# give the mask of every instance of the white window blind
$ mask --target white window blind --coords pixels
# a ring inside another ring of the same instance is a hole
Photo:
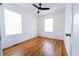
[[[18,34],[22,33],[22,15],[13,11],[7,9],[3,9],[5,10],[5,35],[11,35]]]
[[[53,18],[47,18],[49,19],[45,19],[45,32],[53,32]]]

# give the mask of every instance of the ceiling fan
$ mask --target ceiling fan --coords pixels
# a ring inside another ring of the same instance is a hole
[[[43,4],[39,3],[39,6],[38,6],[34,4],[31,4],[38,9],[37,14],[41,13],[40,12],[40,10],[49,10],[51,8],[47,8],[40,6]]]

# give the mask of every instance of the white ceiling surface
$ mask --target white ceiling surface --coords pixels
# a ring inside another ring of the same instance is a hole
[[[38,15],[50,14],[51,13],[59,11],[64,9],[66,4],[64,3],[42,3],[42,7],[49,7],[51,9],[49,10],[41,10],[39,14]],[[38,9],[31,4],[33,3],[18,3],[16,4],[25,9],[29,9],[28,10],[33,12],[33,13],[37,14]],[[38,3],[34,3],[37,5],[38,5]]]

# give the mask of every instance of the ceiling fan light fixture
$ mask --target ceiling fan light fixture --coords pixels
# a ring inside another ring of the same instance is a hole
[[[39,3],[39,6],[38,6],[34,4],[31,4],[38,9],[37,14],[41,11],[38,10],[49,10],[51,8],[44,8],[40,6],[43,4]]]

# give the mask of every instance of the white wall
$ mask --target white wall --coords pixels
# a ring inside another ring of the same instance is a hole
[[[0,6],[0,56],[1,54],[1,10],[2,8],[0,4]]]
[[[1,16],[2,6],[0,4],[0,57],[1,55]]]
[[[2,30],[3,26],[4,19],[3,14],[3,8],[0,4],[0,35],[1,36],[3,36],[2,35],[3,29]],[[2,55],[2,51],[1,46],[2,48],[1,43],[2,39],[0,38],[0,55]],[[2,20],[3,20],[3,21],[2,22]]]
[[[64,10],[60,10],[62,11],[54,12],[54,13],[41,16],[38,16],[38,26],[39,30],[38,28],[39,36],[42,36],[52,38],[57,38],[63,40],[64,38],[64,32],[65,28],[64,30],[65,22],[65,11]],[[45,32],[44,29],[44,19],[46,19],[47,18],[53,18],[54,19],[53,24],[54,22],[53,27],[53,32]]]
[[[22,32],[24,33],[16,35],[6,36],[4,33],[5,33],[5,29],[4,31],[2,37],[2,48],[5,48],[13,45],[24,41],[32,38],[37,36],[37,17],[33,14],[35,13],[30,12],[29,10],[25,10],[22,8],[14,4],[3,4],[4,7],[14,11],[22,14]],[[5,28],[6,27],[3,28],[4,30]]]

